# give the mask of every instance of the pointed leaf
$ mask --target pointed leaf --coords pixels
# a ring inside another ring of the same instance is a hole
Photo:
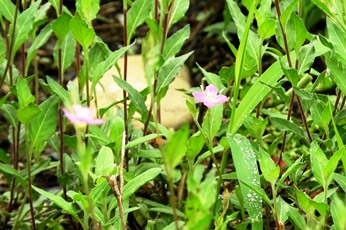
[[[127,35],[128,41],[126,42],[130,43],[130,41],[133,35],[136,28],[140,25],[150,16],[150,12],[152,11],[153,7],[153,0],[138,0],[134,1],[130,9],[127,14],[127,19],[128,17],[127,24]]]

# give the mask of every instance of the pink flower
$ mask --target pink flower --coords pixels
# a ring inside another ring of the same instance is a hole
[[[93,124],[98,125],[103,123],[104,122],[102,119],[98,119],[94,117],[94,113],[92,109],[87,107],[84,107],[78,104],[76,104],[72,106],[68,109],[63,109],[63,111],[65,115],[70,121],[76,125],[84,125]]]
[[[217,88],[213,85],[211,84],[210,86],[209,84],[203,92],[196,92],[192,93],[192,94],[196,100],[202,103],[209,108],[219,104],[222,104],[228,101],[228,97],[227,97],[223,95],[219,94]]]

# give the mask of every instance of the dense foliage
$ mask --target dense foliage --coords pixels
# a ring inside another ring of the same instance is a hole
[[[74,7],[67,7],[62,0],[37,1],[20,1],[0,0],[0,24],[1,140],[6,140],[10,146],[0,146],[0,179],[5,188],[0,191],[0,228],[5,229],[218,229],[346,229],[346,152],[345,148],[346,136],[345,104],[346,98],[346,2],[342,0],[241,0],[228,0],[224,2],[223,21],[205,25],[205,36],[218,38],[218,44],[223,44],[234,61],[230,66],[222,66],[218,72],[210,72],[196,63],[189,68],[203,73],[203,80],[190,89],[180,90],[186,97],[186,108],[191,114],[192,120],[174,131],[160,124],[160,104],[182,67],[194,53],[184,50],[184,44],[190,37],[190,25],[181,26],[190,6],[190,0],[122,0],[122,16],[122,46],[114,51],[96,32],[93,23],[100,16],[100,0],[76,0]],[[98,105],[96,88],[106,71],[115,66],[118,72],[113,78],[115,83],[123,89],[123,98],[112,101],[106,108]],[[140,91],[127,82],[127,70],[134,67],[126,61],[129,54],[138,51],[142,56],[147,87]],[[37,64],[45,59],[39,52],[54,44],[52,59],[57,69],[56,73],[45,73]],[[65,77],[72,65],[79,85],[73,84]],[[51,184],[39,183],[46,175],[55,175]],[[145,37],[137,36],[138,28],[145,28]],[[118,66],[118,60],[124,57],[124,66]],[[202,11],[200,17],[207,17]]]

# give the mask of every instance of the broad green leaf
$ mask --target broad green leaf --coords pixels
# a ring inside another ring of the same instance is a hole
[[[277,199],[277,213],[279,221],[284,224],[288,219],[290,206],[286,201],[279,196]]]
[[[49,1],[54,8],[56,12],[57,15],[59,15],[59,4],[60,0],[49,0]]]
[[[29,104],[22,108],[18,109],[17,113],[17,117],[19,121],[25,125],[27,125],[31,122],[39,115],[41,111],[36,104],[32,103]]]
[[[132,179],[127,183],[126,184],[123,189],[123,194],[122,199],[125,200],[128,198],[133,194],[143,185],[152,180],[159,175],[162,171],[162,169],[160,168],[152,168]]]
[[[304,43],[307,37],[307,33],[308,33],[305,27],[303,20],[294,13],[292,13],[289,20],[286,25],[286,29],[287,33],[286,33],[288,41],[288,44],[291,49],[299,50],[300,48]]]
[[[285,119],[277,117],[274,117],[270,118],[271,123],[280,130],[283,131],[290,131],[297,135],[297,136],[302,138],[306,143],[308,143],[306,137],[304,130],[296,124]]]
[[[15,11],[16,7],[15,4],[13,4],[11,0],[0,0],[0,11],[1,13],[9,22],[13,22],[14,18]]]
[[[110,69],[117,61],[131,46],[126,46],[128,47],[123,47],[109,54],[106,59],[98,63],[91,69],[90,70],[90,78],[92,82],[92,88],[96,87],[95,86],[99,81],[102,77],[104,73]]]
[[[299,51],[299,57],[298,55],[299,61],[298,74],[302,74],[310,68],[311,68],[312,65],[316,56],[315,51],[314,41],[313,41],[308,44],[301,47]]]
[[[77,0],[76,3],[77,12],[82,16],[85,18],[88,23],[91,23],[92,20],[95,19],[100,8],[100,0]]]
[[[217,194],[216,187],[215,170],[211,170],[203,181],[202,180],[205,169],[201,165],[195,167],[194,172],[190,171],[187,178],[187,190],[189,191],[185,206],[185,213],[188,220],[186,225],[187,229],[193,229],[197,230],[202,229],[210,229],[209,227],[213,218],[213,213],[210,211],[215,202],[215,198]]]
[[[20,108],[23,108],[27,106],[35,101],[35,97],[31,94],[30,87],[29,89],[28,83],[23,77],[19,77],[16,86],[17,95],[19,103]]]
[[[54,33],[58,39],[58,42],[62,42],[63,40],[70,30],[70,22],[72,17],[68,14],[65,12],[63,12],[52,24],[51,26]]]
[[[117,157],[116,163],[119,164],[120,162],[120,157],[122,145],[122,140],[124,133],[125,128],[124,127],[124,120],[120,117],[118,116],[114,118],[111,125],[109,137],[111,138],[112,142],[116,143],[115,144],[114,150]]]
[[[266,20],[259,26],[258,31],[259,36],[260,34],[261,40],[263,40],[267,39],[273,36],[276,32],[275,28],[276,24],[274,19],[269,18],[269,19]]]
[[[329,40],[333,45],[333,51],[337,54],[337,58],[339,62],[339,63],[343,63],[343,67],[346,67],[346,65],[344,64],[346,60],[346,36],[344,31],[337,25],[328,18],[327,19],[327,27]]]
[[[334,195],[332,200],[331,207],[331,214],[333,221],[335,229],[339,230],[346,229],[346,216],[344,215],[346,212],[346,206],[345,202],[336,195]]]
[[[61,59],[62,57],[61,64],[61,71],[63,72],[69,67],[70,67],[74,60],[75,54],[75,48],[76,44],[74,39],[72,33],[68,33],[65,37],[61,43],[61,46],[58,42],[56,45],[54,49],[54,59],[55,63],[59,63],[58,58],[59,58],[58,53],[59,47],[61,50]]]
[[[70,214],[80,222],[78,223],[82,223],[82,222],[78,216],[76,211],[72,203],[68,202],[62,198],[62,197],[46,191],[34,186],[31,187],[37,192],[51,200],[54,203],[65,211]]]
[[[18,124],[17,115],[17,111],[13,104],[9,104],[5,103],[1,105],[1,111],[4,113],[2,113],[6,119],[9,124],[16,129],[18,128],[17,122]]]
[[[13,176],[19,181],[22,186],[26,187],[26,182],[22,176],[22,175],[19,174],[17,170],[14,169],[11,165],[0,163],[0,171],[5,174],[7,174]]]
[[[333,154],[327,163],[325,168],[324,171],[324,175],[327,180],[327,185],[329,185],[333,178],[333,174],[337,167],[340,159],[342,158],[345,153],[345,148],[341,148],[343,149],[340,149]]]
[[[65,103],[63,104],[68,104],[70,101],[70,96],[68,92],[58,83],[54,80],[48,76],[47,77],[47,82],[52,91],[60,97],[60,99]]]
[[[345,74],[345,69],[338,58],[334,55],[332,57],[331,53],[330,55],[326,54],[328,55],[325,55],[325,58],[327,66],[330,70],[332,77],[336,84],[342,92],[342,93],[346,95],[346,84],[345,77],[344,72]]]
[[[97,176],[110,175],[113,170],[114,172],[114,170],[116,166],[114,162],[114,156],[112,151],[109,147],[105,146],[103,146],[100,150],[96,158],[95,163],[95,175]]]
[[[27,73],[31,62],[35,55],[37,50],[46,43],[51,36],[52,32],[51,24],[47,24],[40,32],[33,42],[29,49],[28,48],[26,63],[25,69],[25,73]]]
[[[293,225],[298,229],[306,229],[306,224],[305,220],[303,216],[298,210],[298,209],[291,206],[288,211],[289,218]]]
[[[197,65],[202,72],[208,83],[208,84],[212,84],[221,91],[222,90],[226,89],[226,88],[223,84],[221,79],[220,76],[214,73],[208,72],[204,69],[198,64]]]
[[[114,81],[118,84],[118,86],[125,90],[128,94],[129,97],[131,101],[135,106],[137,111],[142,115],[143,120],[145,120],[146,119],[148,115],[148,111],[146,106],[144,97],[132,86],[127,82],[117,77],[113,77]]]
[[[260,153],[259,158],[260,168],[262,172],[264,177],[269,183],[274,184],[279,177],[280,173],[280,167],[276,165],[268,153],[262,148],[260,148],[259,151]]]
[[[81,16],[78,13],[74,16],[73,16],[70,22],[70,30],[72,31],[73,35],[79,44],[85,49],[89,48],[89,46],[91,46],[94,40],[95,36],[95,32]]]
[[[149,141],[154,139],[159,136],[156,134],[151,134],[144,136],[131,141],[127,144],[126,144],[125,148],[128,149],[141,144]]]
[[[193,52],[188,53],[176,58],[172,57],[166,60],[159,72],[157,82],[157,87],[156,92],[157,98],[156,96],[156,101],[160,101],[165,95],[168,89],[170,83],[174,81],[184,63],[192,53]]]
[[[39,154],[42,149],[39,148],[52,136],[56,130],[58,119],[58,101],[59,101],[57,96],[51,96],[41,104],[39,106],[42,112],[34,119],[30,126],[30,142],[33,149],[36,154]]]
[[[162,55],[163,59],[166,60],[170,57],[171,57],[177,54],[181,49],[186,39],[188,39],[190,35],[190,27],[191,26],[187,25],[175,33],[165,41],[164,47]]]
[[[344,192],[346,192],[346,176],[341,175],[337,173],[336,172],[333,176],[334,181],[338,182],[337,183]]]
[[[221,126],[222,122],[223,112],[223,105],[221,104],[219,105],[217,105],[209,109],[204,117],[202,125],[202,130],[204,134],[208,139],[210,142],[211,144],[215,136],[219,130]]]
[[[128,39],[127,43],[130,43],[132,37],[136,28],[140,25],[150,16],[150,13],[153,9],[154,0],[137,0],[133,2],[133,3],[127,14],[127,39]]]
[[[288,176],[294,172],[300,167],[303,165],[302,160],[304,155],[300,155],[302,156],[300,157],[290,166],[288,168],[283,174],[280,179],[278,183],[278,185],[281,185]]]
[[[42,1],[36,1],[36,2],[30,5],[30,7],[20,14],[19,15],[17,21],[13,48],[11,52],[12,52],[12,56],[13,58],[15,54],[21,45],[27,40],[33,29],[35,15],[41,2]],[[11,24],[11,27],[13,27],[13,24]]]
[[[205,141],[201,132],[198,132],[196,133],[190,137],[188,143],[187,148],[187,152],[186,154],[189,159],[189,160],[194,161],[194,160],[201,151],[204,145],[204,143]]]
[[[252,184],[248,182],[242,181],[240,181],[240,184],[243,184],[253,191],[259,196],[267,203],[270,208],[273,208],[272,203],[268,195],[267,195],[265,190],[258,186]]]
[[[298,189],[295,189],[296,193],[297,201],[299,205],[300,208],[308,215],[314,214],[315,208],[312,204],[311,200],[306,193],[304,193]]]
[[[320,183],[321,186],[325,187],[327,183],[325,176],[324,171],[327,165],[328,161],[327,157],[325,155],[322,150],[319,146],[315,140],[311,145],[310,151],[310,155],[311,167],[313,174],[318,183]]]
[[[188,125],[184,125],[183,127],[167,138],[167,141],[162,150],[163,159],[168,168],[172,173],[174,169],[178,164],[179,164],[186,153],[188,137],[189,137],[189,127]]]
[[[258,194],[254,190],[249,188],[248,186],[251,185],[256,188],[261,189],[260,184],[260,179],[259,172],[257,166],[256,154],[252,148],[250,141],[243,136],[239,134],[235,134],[234,136],[228,136],[224,137],[230,147],[231,147],[233,160],[239,182],[244,182],[240,184],[241,192],[244,199],[244,203],[247,212],[248,212],[253,223],[255,222],[258,223],[252,226],[256,226],[256,228],[260,229],[258,225],[263,225],[262,214],[262,200]],[[247,183],[247,187],[244,183]]]
[[[283,72],[280,66],[280,62],[278,61],[270,66],[252,86],[247,93],[237,108],[234,113],[234,123],[229,123],[227,130],[230,134],[235,134],[239,128],[240,128],[244,121],[261,101],[263,100],[272,89],[268,86],[274,86],[283,74]],[[262,84],[263,81],[266,85]]]
[[[182,18],[183,18],[185,14],[189,7],[189,0],[176,0],[170,2],[174,2],[173,8],[172,8],[168,23],[167,22],[168,27],[171,27]]]

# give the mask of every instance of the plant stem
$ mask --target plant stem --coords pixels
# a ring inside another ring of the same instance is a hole
[[[127,18],[128,8],[127,1],[123,0],[123,19],[124,23],[123,30],[123,39],[124,47],[125,47],[129,44],[127,33]],[[126,90],[123,90],[123,103],[124,117],[125,137],[125,143],[126,145],[129,136],[128,129],[128,117],[127,106],[127,102],[126,97],[127,99],[127,94]],[[124,58],[123,75],[123,80],[127,82],[127,78],[128,58],[128,52],[127,50],[124,54]],[[127,154],[125,154],[124,165],[126,170],[128,170],[128,163],[129,159]]]
[[[29,198],[30,213],[31,215],[32,229],[35,230],[36,230],[36,226],[35,219],[34,211],[32,197],[32,188],[31,184],[32,180],[31,175],[31,166],[32,150],[33,149],[29,148],[29,127],[27,124],[25,127],[25,147],[27,155],[26,154],[27,160],[27,164],[28,182],[28,188],[27,186],[28,191],[27,191]]]

